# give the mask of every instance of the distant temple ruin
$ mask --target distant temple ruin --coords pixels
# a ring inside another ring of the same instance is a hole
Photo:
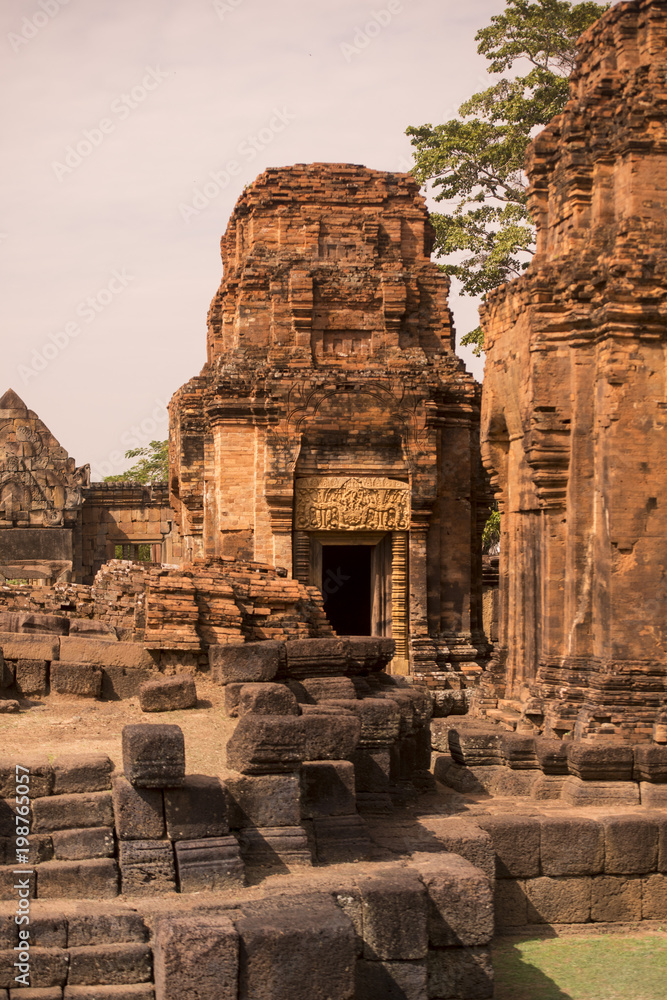
[[[69,582],[92,584],[95,574],[110,559],[116,557],[170,562],[171,553],[170,534],[173,520],[166,487],[121,483],[91,483],[89,465],[78,467],[39,417],[10,388],[0,399],[0,584],[7,580],[29,581],[40,585]]]
[[[386,173],[346,164],[314,164],[267,170],[241,195],[222,241],[223,278],[208,317],[208,361],[201,374],[177,391],[170,405],[170,489],[183,547],[183,560],[232,556],[283,566],[300,581],[322,589],[327,612],[338,633],[393,636],[398,648],[393,670],[422,676],[442,686],[451,672],[480,674],[487,651],[481,620],[481,533],[488,507],[478,456],[479,387],[454,352],[451,317],[447,304],[448,280],[430,260],[433,236],[423,198],[410,175]]]
[[[497,692],[526,702],[533,717],[555,732],[610,733],[646,738],[667,693],[667,533],[664,514],[667,489],[666,415],[667,273],[665,268],[667,165],[666,4],[644,2],[619,4],[583,35],[567,108],[536,138],[529,156],[530,207],[538,228],[538,250],[526,275],[490,295],[482,316],[487,354],[483,409],[483,455],[502,506],[501,625]]]
[[[42,422],[11,389],[0,398],[0,527],[15,529],[0,532],[0,573],[5,577],[26,575],[41,569],[46,579],[55,581],[70,575],[75,558],[76,541],[74,529],[82,506],[82,489],[89,485],[89,466],[78,467]]]

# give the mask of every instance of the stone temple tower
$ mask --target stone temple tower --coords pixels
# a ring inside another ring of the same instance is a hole
[[[331,621],[339,634],[393,635],[398,648],[393,670],[424,676],[432,687],[463,686],[480,672],[487,647],[481,628],[479,536],[485,513],[478,459],[479,387],[454,353],[447,280],[430,260],[432,233],[423,199],[410,175],[380,172],[349,164],[300,165],[266,171],[240,196],[222,241],[223,278],[208,315],[208,361],[201,373],[181,388],[171,402],[170,488],[182,539],[183,561],[233,556],[281,566],[303,582],[322,588]]]
[[[667,416],[667,14],[666,0],[644,0],[616,5],[584,34],[566,108],[536,139],[529,154],[530,208],[538,229],[537,253],[524,276],[490,296],[483,317],[487,354],[483,409],[483,456],[495,482],[502,508],[500,693],[526,700],[529,713],[543,715],[548,729],[582,736],[607,733],[635,740],[649,737],[665,703],[667,675],[667,453],[665,424]]]

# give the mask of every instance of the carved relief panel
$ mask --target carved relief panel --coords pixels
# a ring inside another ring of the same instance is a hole
[[[295,514],[295,529],[299,531],[408,531],[410,524],[410,489],[408,484],[402,481],[384,478],[308,477],[296,481]]]

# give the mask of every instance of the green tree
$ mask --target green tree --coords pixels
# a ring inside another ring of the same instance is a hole
[[[141,458],[138,462],[129,469],[122,473],[104,477],[104,482],[128,482],[148,484],[167,482],[168,478],[168,454],[169,440],[159,441],[154,440],[150,442],[148,446],[127,450],[124,458]]]
[[[500,542],[501,524],[501,516],[498,510],[494,509],[490,513],[484,528],[482,536],[482,549],[483,553],[489,553],[492,548],[497,546]]]
[[[491,17],[491,24],[477,32],[478,50],[489,61],[489,74],[511,73],[460,105],[458,118],[435,126],[429,124],[408,128],[416,164],[412,172],[422,184],[430,182],[437,191],[436,200],[452,205],[452,212],[432,215],[438,256],[446,259],[441,269],[460,280],[463,294],[482,295],[524,271],[534,248],[534,227],[526,206],[525,152],[532,137],[562,110],[568,98],[568,77],[574,66],[577,38],[610,6],[587,2],[572,4],[563,0],[507,0],[504,13]],[[480,327],[462,337],[463,344],[472,344],[478,355],[484,346]],[[516,66],[526,69],[525,75],[515,75]]]

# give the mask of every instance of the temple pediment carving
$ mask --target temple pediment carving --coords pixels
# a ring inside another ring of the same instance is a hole
[[[90,481],[89,465],[78,467],[36,414],[29,410],[15,392],[8,390],[0,400],[0,520],[8,524],[41,527],[55,527],[73,523],[82,504],[82,489],[88,486]]]

